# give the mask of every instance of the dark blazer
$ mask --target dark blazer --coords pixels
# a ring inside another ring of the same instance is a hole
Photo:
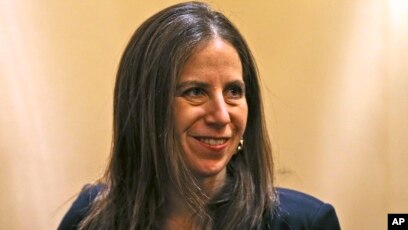
[[[278,188],[277,191],[279,202],[273,216],[271,217],[269,229],[284,230],[304,230],[308,229],[315,230],[338,230],[340,227],[338,219],[334,209],[331,205],[323,202],[309,195],[289,189]],[[66,214],[63,218],[58,228],[60,230],[70,230],[77,229],[77,226],[86,215],[89,210],[89,206],[98,194],[102,187],[101,185],[95,186],[85,187]]]

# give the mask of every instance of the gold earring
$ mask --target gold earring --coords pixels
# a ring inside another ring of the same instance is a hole
[[[237,149],[239,151],[241,151],[243,148],[244,142],[242,138],[239,142]]]

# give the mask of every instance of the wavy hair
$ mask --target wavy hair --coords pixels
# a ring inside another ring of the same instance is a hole
[[[254,60],[246,42],[237,29],[222,13],[212,10],[206,3],[188,2],[171,6],[150,17],[138,28],[131,38],[120,61],[114,93],[114,125],[111,156],[105,175],[98,183],[104,183],[103,189],[93,203],[89,214],[81,223],[81,229],[161,229],[168,199],[168,186],[176,188],[194,213],[195,223],[199,223],[199,227],[205,229],[263,229],[267,224],[266,218],[272,213],[276,198],[273,183],[273,167],[270,143],[265,125],[257,70]],[[175,139],[174,122],[172,107],[177,80],[185,63],[198,47],[215,38],[220,38],[230,43],[238,52],[242,65],[248,111],[247,125],[243,137],[245,145],[239,154],[235,154],[227,165],[228,180],[226,184],[219,193],[212,197],[207,197],[186,165]]]

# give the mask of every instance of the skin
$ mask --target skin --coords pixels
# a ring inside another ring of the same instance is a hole
[[[177,84],[176,95],[173,106],[177,139],[182,150],[183,155],[187,165],[203,187],[210,195],[223,185],[226,178],[226,167],[232,156],[237,153],[237,147],[246,127],[248,108],[245,96],[245,84],[243,80],[242,66],[237,52],[231,44],[219,38],[215,38],[202,46],[191,56],[183,68]]]

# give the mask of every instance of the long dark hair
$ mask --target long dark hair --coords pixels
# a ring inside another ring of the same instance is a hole
[[[265,125],[257,70],[251,53],[245,41],[237,29],[224,15],[211,9],[207,4],[196,2],[187,2],[168,7],[149,18],[138,28],[130,40],[122,57],[117,75],[114,97],[114,127],[111,157],[106,173],[99,183],[104,184],[103,189],[92,205],[90,213],[81,223],[81,229],[152,229],[161,228],[166,205],[169,185],[173,186],[183,196],[195,215],[195,221],[204,228],[223,229],[263,229],[266,225],[266,217],[271,215],[275,202],[271,148]],[[248,111],[247,127],[244,133],[244,147],[239,153],[234,155],[227,167],[228,179],[221,192],[210,198],[205,194],[184,162],[175,140],[172,107],[177,79],[186,61],[197,48],[214,38],[221,38],[234,46],[239,55],[242,65]]]

